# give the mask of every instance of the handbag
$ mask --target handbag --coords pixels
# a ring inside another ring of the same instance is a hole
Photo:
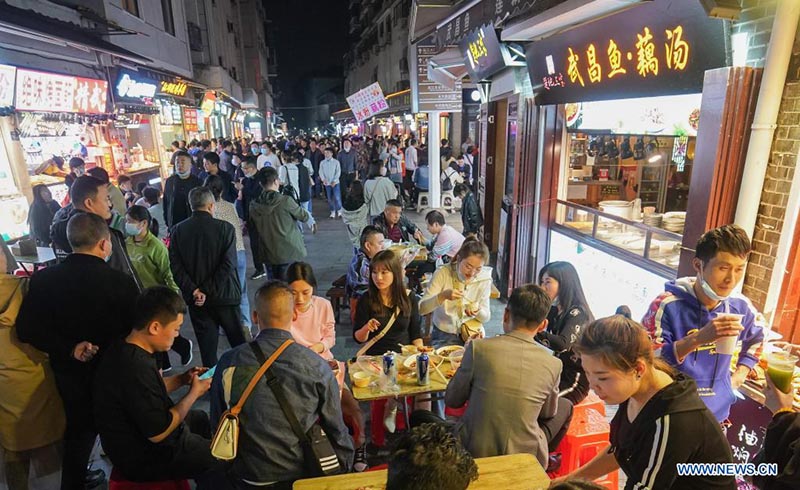
[[[340,473],[342,469],[337,456],[330,441],[322,428],[316,420],[308,432],[304,433],[286,398],[285,393],[278,379],[269,368],[265,374],[268,385],[272,391],[293,431],[298,438],[304,455],[304,467],[308,476],[327,476]],[[250,345],[258,360],[264,360],[264,355],[260,347],[256,342],[252,342]]]
[[[386,325],[378,334],[367,342],[356,354],[355,359],[363,355],[382,338],[386,335],[391,328],[396,319],[399,312],[399,308],[395,308],[393,313]]]
[[[460,326],[460,334],[462,341],[466,343],[470,338],[484,331],[482,323],[476,319],[472,318],[463,322]]]
[[[254,375],[245,389],[236,405],[223,413],[211,443],[211,455],[220,460],[229,461],[235,459],[237,455],[239,434],[239,415],[244,404],[263,375],[272,364],[287,347],[295,341],[288,339],[265,361],[257,357],[262,363],[259,369]]]

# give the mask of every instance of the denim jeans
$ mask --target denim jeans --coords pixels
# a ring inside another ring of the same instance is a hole
[[[290,264],[267,265],[267,270],[269,280],[284,280]]]
[[[248,294],[247,289],[247,278],[246,276],[247,260],[246,250],[237,251],[237,269],[241,291],[241,298],[240,307],[242,318],[242,324],[250,330],[251,324],[251,314]]]
[[[438,349],[438,348],[446,346],[455,345],[463,346],[465,344],[461,339],[460,334],[453,334],[444,332],[434,325],[432,325],[431,342],[434,347]]]
[[[315,220],[312,213],[312,204],[310,200],[308,201],[300,203],[301,208],[305,209],[309,215],[309,219],[306,223],[309,229],[315,224]],[[302,231],[302,223],[298,223],[301,233]]]
[[[337,184],[333,186],[325,186],[329,208],[332,213],[340,211],[342,207],[340,188],[340,184]]]

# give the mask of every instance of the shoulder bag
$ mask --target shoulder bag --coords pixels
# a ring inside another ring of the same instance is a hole
[[[239,434],[239,415],[244,404],[252,392],[258,382],[272,364],[288,346],[295,341],[288,339],[265,361],[257,357],[263,363],[254,375],[243,392],[235,406],[223,413],[211,443],[211,455],[220,460],[229,461],[235,459],[237,455]]]
[[[327,476],[340,473],[342,469],[337,456],[330,441],[317,420],[307,432],[303,431],[298,420],[290,406],[282,386],[272,371],[268,369],[265,374],[268,385],[272,391],[293,431],[298,438],[303,451],[304,459],[303,466],[306,472],[305,476],[309,477],[316,476]],[[264,355],[259,345],[255,342],[251,342],[250,345],[258,360],[264,360]]]
[[[366,352],[373,346],[382,338],[386,335],[393,325],[399,313],[399,308],[396,307],[392,315],[384,328],[380,331],[378,335],[369,340],[365,345],[360,348],[355,357],[356,359],[361,356]]]

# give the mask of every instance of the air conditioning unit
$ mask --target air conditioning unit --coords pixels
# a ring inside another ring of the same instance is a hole
[[[740,16],[742,8],[739,0],[701,0],[701,3],[707,13],[710,17],[728,20],[738,20]]]

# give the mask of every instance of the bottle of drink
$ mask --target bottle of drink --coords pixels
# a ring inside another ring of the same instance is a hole
[[[382,356],[382,364],[381,383],[384,389],[393,389],[397,384],[397,369],[395,352],[389,351]]]
[[[429,357],[428,352],[423,352],[417,356],[417,376],[418,384],[422,386],[430,384]]]

